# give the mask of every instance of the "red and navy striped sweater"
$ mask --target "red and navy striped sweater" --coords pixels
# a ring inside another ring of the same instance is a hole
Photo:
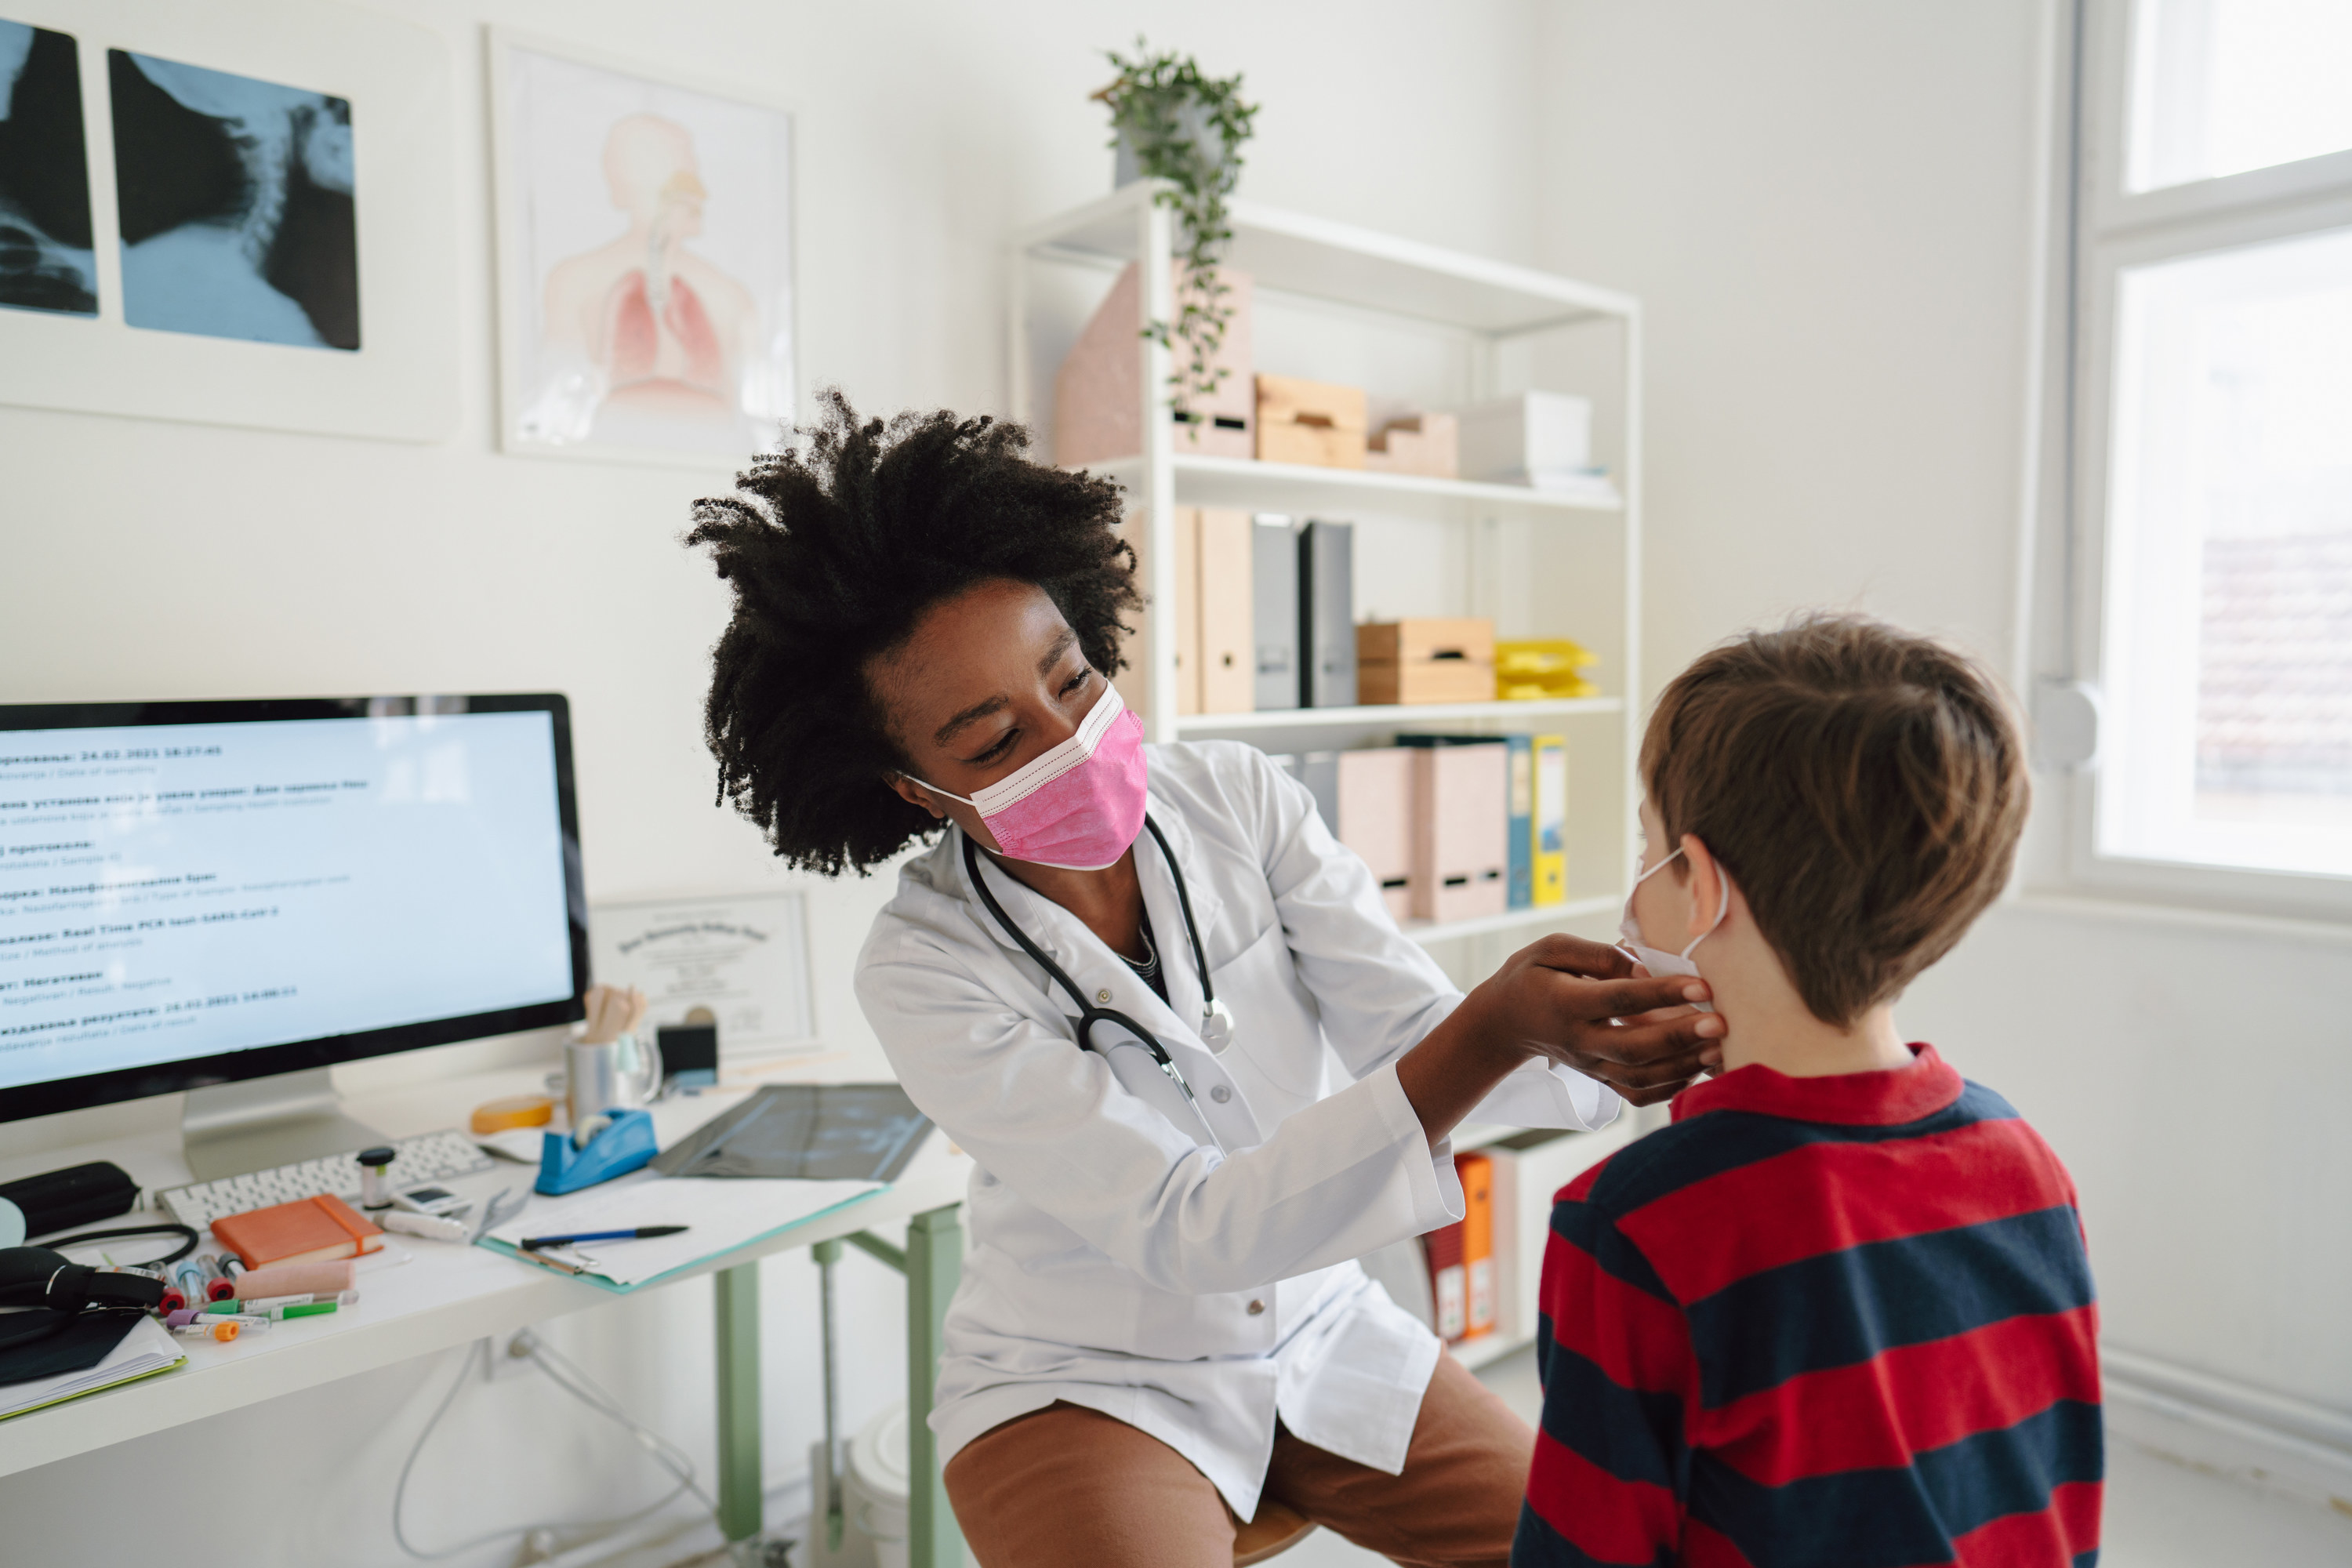
[[[1558,1194],[1544,1266],[1538,1356],[1545,1391],[1542,1425],[1512,1560],[1516,1566],[1686,1563],[1691,1568],[2095,1563],[2104,1459],[2094,1289],[2071,1180],[2053,1152],[2000,1096],[1963,1079],[1929,1047],[1903,1070],[1798,1079],[1753,1064],[1683,1092],[1671,1124],[1587,1172]]]

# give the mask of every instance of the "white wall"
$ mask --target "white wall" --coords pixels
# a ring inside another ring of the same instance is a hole
[[[725,604],[707,569],[676,546],[688,501],[727,476],[507,458],[496,454],[479,24],[494,20],[691,73],[766,86],[799,110],[805,382],[839,381],[866,406],[997,407],[1003,395],[999,240],[1007,227],[1106,188],[1096,47],[1148,33],[1248,78],[1265,107],[1244,188],[1252,197],[1581,275],[1643,294],[1650,309],[1649,684],[1722,633],[1812,604],[1859,605],[2007,658],[2021,438],[2037,13],[2031,0],[1589,0],[1454,5],[1135,5],[493,4],[418,0],[396,7],[447,41],[461,121],[448,205],[464,261],[457,435],[416,447],[0,408],[0,700],[558,687],[573,697],[589,877],[595,898],[769,886],[778,876],[748,827],[714,808],[698,725],[704,655]],[[2016,1101],[2053,1141],[2080,1180],[2113,1335],[2134,1348],[2352,1409],[2352,1347],[2342,1333],[2352,1147],[2321,1119],[2352,1099],[2344,949],[2007,907],[1916,990],[1905,1021]],[[237,1519],[250,1563],[400,1562],[383,1530],[394,1470],[451,1369],[445,1360],[352,1380],[215,1422],[203,1445],[254,1444],[268,1463],[203,1464],[181,1433],[0,1480],[12,1557],[66,1560],[120,1517],[122,1477],[142,1477],[143,1518]],[[468,1392],[420,1474],[419,1532],[436,1543],[511,1519],[587,1512],[654,1496],[651,1471],[530,1379]],[[556,1333],[661,1428],[709,1456],[708,1299],[693,1288],[565,1320]],[[810,1270],[791,1258],[770,1265],[769,1468],[789,1474],[812,1430]],[[865,1052],[845,973],[882,883],[812,893],[820,1027]],[[896,1282],[853,1256],[849,1414],[897,1395]],[[0,1125],[0,1157],[87,1126]],[[99,1122],[166,1124],[177,1112],[161,1101]]]
[[[1645,673],[1653,691],[1713,639],[1809,605],[1854,606],[1948,636],[2010,668],[2025,428],[2042,15],[2038,0],[1566,0],[1542,13],[1542,263],[1641,294],[1647,308],[1649,453]],[[2352,1411],[2352,1149],[2331,1113],[2352,1100],[2352,948],[2338,941],[2028,900],[2000,907],[1906,1002],[1904,1025],[2011,1100],[2051,1140],[2078,1179],[2110,1342],[2262,1388]]]
[[[1253,197],[1525,262],[1534,258],[1534,6],[1526,0],[1328,8],[1229,0],[890,4],[408,0],[388,6],[446,42],[459,121],[446,207],[464,264],[454,311],[465,346],[451,438],[419,447],[0,408],[0,701],[557,688],[572,698],[587,876],[593,899],[762,888],[782,879],[749,826],[716,808],[698,724],[706,658],[726,603],[707,565],[677,546],[691,498],[724,488],[729,474],[510,458],[497,454],[481,25],[494,22],[773,94],[798,112],[804,384],[837,382],[870,411],[918,405],[990,412],[1003,403],[1001,246],[1008,228],[1108,189],[1101,47],[1129,47],[1139,30],[1246,79],[1264,108],[1244,188]],[[453,1369],[445,1359],[342,1383],[213,1423],[0,1480],[10,1560],[79,1560],[73,1543],[120,1538],[124,1477],[141,1477],[141,1519],[206,1521],[257,1564],[400,1561],[384,1530],[394,1469]],[[529,1379],[467,1392],[421,1472],[417,1531],[431,1545],[509,1520],[593,1513],[656,1496],[651,1468]],[[556,1333],[662,1429],[709,1457],[708,1296],[692,1287],[563,1321]],[[811,1269],[796,1257],[769,1265],[769,1469],[797,1471],[813,1429]],[[818,1025],[868,1073],[877,1068],[846,972],[887,879],[811,892]],[[848,1410],[853,1420],[900,1392],[896,1279],[852,1256]],[[170,1100],[42,1124],[0,1124],[0,1157],[99,1131],[176,1124]],[[245,1442],[266,1460],[202,1463]]]

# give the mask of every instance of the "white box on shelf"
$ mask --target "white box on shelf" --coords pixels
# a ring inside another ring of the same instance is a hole
[[[1529,1129],[1480,1146],[1493,1160],[1493,1194],[1498,1303],[1496,1338],[1515,1344],[1533,1339],[1538,1317],[1538,1289],[1555,1194],[1582,1172],[1624,1146],[1634,1134],[1630,1109],[1598,1131],[1579,1132],[1558,1129]]]
[[[1533,477],[1578,473],[1591,468],[1592,405],[1589,399],[1574,395],[1532,390],[1465,407],[1458,414],[1459,473],[1463,479],[1492,482],[1543,485]]]

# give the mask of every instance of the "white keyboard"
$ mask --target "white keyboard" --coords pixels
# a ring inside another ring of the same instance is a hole
[[[328,1194],[355,1201],[361,1193],[361,1170],[353,1152],[168,1190],[156,1194],[156,1201],[179,1223],[202,1230],[218,1217]],[[396,1153],[385,1175],[390,1187],[404,1187],[457,1177],[489,1169],[496,1162],[482,1149],[457,1130],[448,1130],[386,1142]]]

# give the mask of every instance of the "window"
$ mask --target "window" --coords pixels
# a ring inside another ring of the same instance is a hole
[[[2345,74],[2352,60],[2352,6],[2340,0],[2145,0],[2137,21],[2131,82],[2132,110],[2126,155],[2130,190],[2140,191],[2252,171],[2352,147],[2352,85]]]
[[[2070,640],[2102,697],[2104,735],[2077,813],[2075,871],[2087,881],[2352,914],[2352,0],[2085,0],[2082,104],[2075,170],[2076,570],[2071,598],[2087,620]]]

